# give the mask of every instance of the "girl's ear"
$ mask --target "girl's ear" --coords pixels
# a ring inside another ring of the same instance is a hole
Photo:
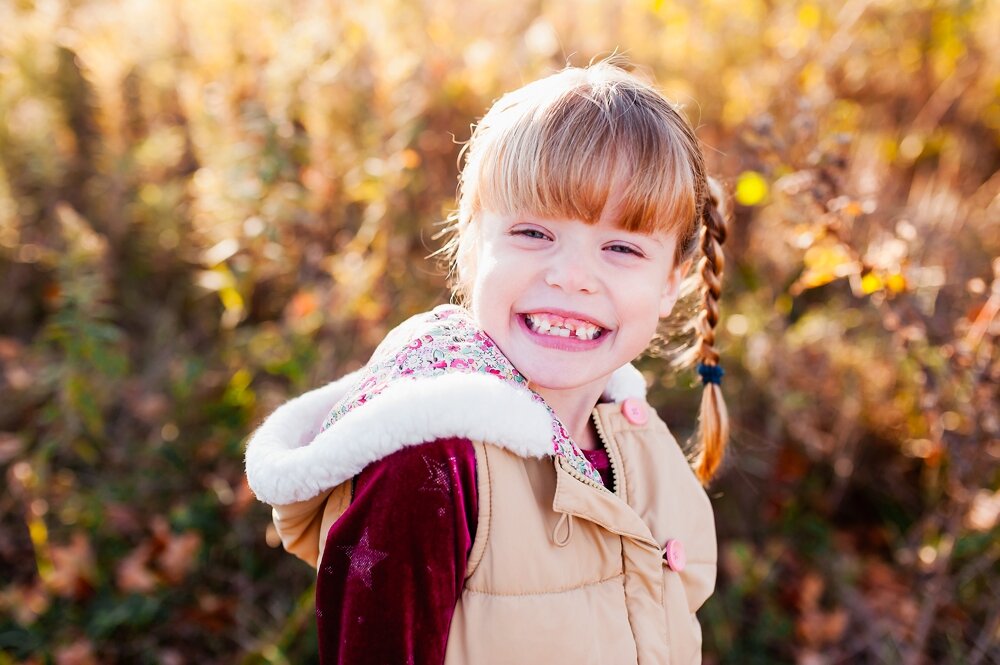
[[[693,259],[689,258],[669,272],[665,281],[661,295],[659,311],[659,317],[662,318],[669,316],[679,296],[681,285],[691,266]]]

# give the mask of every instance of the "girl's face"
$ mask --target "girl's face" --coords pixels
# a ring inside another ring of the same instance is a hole
[[[521,215],[505,215],[483,210],[475,221],[479,232],[471,290],[472,314],[516,368],[536,386],[550,390],[603,389],[612,372],[644,352],[655,332],[659,318],[669,314],[676,301],[684,269],[672,265],[676,238],[662,231],[652,235],[631,233],[617,227],[608,209],[597,224],[589,225],[576,219],[553,220]]]

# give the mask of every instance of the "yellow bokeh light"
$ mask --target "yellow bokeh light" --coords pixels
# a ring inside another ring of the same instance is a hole
[[[737,202],[745,206],[752,206],[759,205],[767,197],[769,190],[768,184],[761,174],[755,171],[745,171],[739,175],[734,196]]]

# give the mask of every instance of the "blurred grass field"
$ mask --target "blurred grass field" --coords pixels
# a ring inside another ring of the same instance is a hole
[[[734,197],[720,335],[734,439],[723,475],[711,486],[721,538],[718,591],[701,612],[707,663],[1000,663],[1000,351],[1000,51],[995,47],[1000,3],[979,1],[755,0],[535,3],[376,0],[364,3],[258,0],[3,1],[0,7],[0,470],[0,663],[308,663],[317,658],[310,569],[279,549],[266,507],[254,501],[242,476],[245,436],[277,403],[358,367],[392,325],[448,298],[441,269],[426,258],[454,201],[458,153],[469,129],[498,95],[539,76],[618,51],[683,107],[705,145],[711,167]],[[669,374],[661,357],[639,362],[653,382],[650,400],[682,440],[692,433],[700,390],[694,373]]]

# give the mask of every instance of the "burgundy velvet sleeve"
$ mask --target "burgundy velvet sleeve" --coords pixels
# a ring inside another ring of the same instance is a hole
[[[451,620],[463,586],[467,560],[475,534],[477,515],[477,490],[474,449],[468,439],[452,438],[410,446],[366,467],[357,477],[351,505],[330,530],[318,572],[316,606],[321,664],[385,663],[422,665],[443,663]]]

